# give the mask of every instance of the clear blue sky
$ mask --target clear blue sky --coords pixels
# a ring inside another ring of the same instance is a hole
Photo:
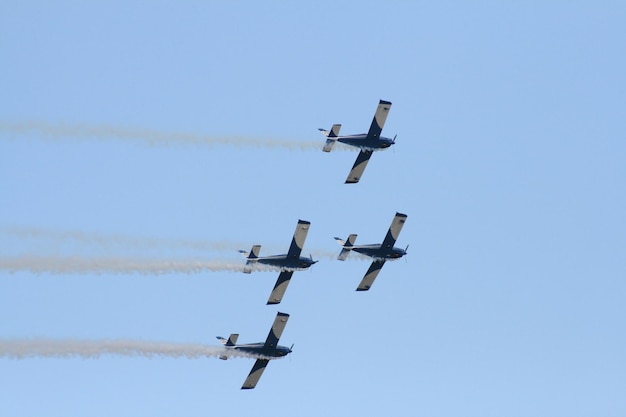
[[[626,5],[620,1],[436,2],[84,2],[7,1],[0,6],[0,178],[0,257],[13,258],[21,255],[179,259],[238,259],[237,245],[263,244],[262,254],[286,251],[298,218],[312,222],[304,250],[322,258],[310,271],[296,273],[279,309],[264,304],[278,274],[218,272],[153,275],[122,273],[58,273],[0,270],[0,338],[121,339],[216,344],[215,336],[239,332],[241,342],[264,341],[277,310],[292,314],[280,342],[295,346],[291,357],[270,363],[256,390],[240,391],[252,360],[140,358],[105,356],[98,359],[0,359],[0,416],[327,415],[510,416],[626,416],[626,122]],[[69,138],[19,132],[6,126],[29,121],[57,126],[101,126],[142,131],[319,143],[319,149],[305,150],[247,146],[150,145],[140,139],[87,135]],[[342,184],[357,153],[320,151],[324,140],[316,128],[342,122],[345,134],[366,132],[379,98],[394,102],[383,133],[398,136],[396,148],[374,155],[359,185]],[[365,260],[334,261],[324,254],[340,252],[332,237],[358,233],[360,243],[380,243],[396,210],[409,215],[397,245],[411,244],[407,258],[386,265],[369,293],[353,291],[369,265]],[[234,244],[229,250],[180,248],[179,240]],[[17,228],[47,231],[49,237],[29,238],[8,232]],[[68,238],[77,231],[91,236],[92,241]]]

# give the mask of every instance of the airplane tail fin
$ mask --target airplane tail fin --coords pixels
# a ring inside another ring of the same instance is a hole
[[[246,266],[255,263],[259,256],[261,245],[254,245],[249,253],[243,250],[239,250],[240,253],[247,259]],[[251,273],[252,269],[249,267],[244,267],[243,273]]]
[[[330,152],[332,149],[334,145],[337,140],[341,126],[341,124],[334,124],[331,129],[330,132],[323,129],[319,129],[327,138],[326,142],[323,148],[324,153],[325,152]]]
[[[238,338],[239,334],[231,334],[228,339],[218,336],[217,339],[225,346],[235,346],[236,343]]]
[[[231,347],[235,346],[238,338],[239,334],[231,334],[228,339],[218,336],[217,339],[226,347]],[[227,360],[229,356],[223,355],[219,357],[219,359],[226,360]]]
[[[355,234],[350,234],[347,240],[345,241],[339,238],[335,237],[335,241],[336,239],[342,247],[342,249],[337,259],[342,261],[346,259],[352,248],[356,239],[357,235]]]

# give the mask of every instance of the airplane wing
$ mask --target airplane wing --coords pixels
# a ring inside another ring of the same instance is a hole
[[[399,213],[397,212],[392,222],[384,240],[380,247],[383,249],[392,249],[406,220],[407,216],[406,214]]]
[[[300,255],[310,226],[310,222],[302,220],[299,220],[287,255],[291,258],[298,258]]]
[[[265,348],[276,348],[276,347],[284,329],[289,318],[289,314],[278,312],[276,316],[275,320],[269,333],[264,345]]]
[[[381,133],[390,109],[392,103],[388,101],[380,100],[374,117],[372,123],[368,132],[368,139],[379,138]]]
[[[293,274],[293,271],[284,271],[281,272],[273,289],[268,299],[267,304],[279,304],[283,297],[291,278]]]
[[[346,183],[358,183],[366,167],[373,152],[372,150],[361,150],[345,182]]]
[[[257,384],[266,367],[270,360],[264,359],[257,359],[253,367],[241,388],[242,389],[253,389]]]
[[[365,291],[369,290],[377,276],[380,271],[385,263],[385,260],[374,260],[356,290],[357,291]]]

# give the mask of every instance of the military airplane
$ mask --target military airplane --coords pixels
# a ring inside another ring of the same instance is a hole
[[[359,291],[365,291],[369,290],[381,269],[387,260],[395,260],[400,258],[407,254],[408,246],[404,249],[393,247],[406,220],[407,215],[397,212],[382,244],[354,245],[357,235],[353,234],[349,235],[346,241],[336,237],[335,238],[342,247],[338,260],[344,261],[351,250],[374,259],[371,265],[356,290]]]
[[[319,261],[314,261],[311,255],[309,258],[300,256],[310,225],[309,221],[299,220],[289,249],[287,254],[278,255],[263,257],[259,257],[260,245],[254,245],[249,253],[243,250],[238,251],[246,257],[247,261],[243,273],[252,273],[252,266],[257,263],[279,268],[281,272],[266,304],[280,304],[294,271],[306,269]]]
[[[274,322],[266,340],[264,343],[242,344],[236,344],[239,334],[231,334],[227,341],[222,337],[217,337],[226,349],[231,349],[259,356],[241,388],[242,389],[253,389],[257,384],[261,376],[270,360],[283,357],[292,352],[293,345],[289,348],[283,346],[279,346],[278,342],[286,325],[289,315],[285,313],[278,312]],[[225,360],[229,357],[225,355],[219,358]]]
[[[360,152],[345,182],[346,183],[358,183],[362,175],[373,152],[378,150],[382,150],[388,148],[395,143],[395,137],[392,139],[380,136],[392,103],[388,101],[380,100],[368,133],[354,135],[338,136],[342,124],[334,124],[329,132],[321,128],[319,129],[327,138],[326,142],[323,148],[323,152],[330,152],[337,141],[352,146],[360,148]]]

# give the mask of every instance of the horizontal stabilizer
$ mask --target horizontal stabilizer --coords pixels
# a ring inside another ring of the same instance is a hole
[[[325,136],[330,137],[337,137],[339,134],[340,129],[342,125],[340,124],[334,124],[331,129],[332,130],[328,131],[322,128],[317,129],[322,132]]]
[[[343,248],[337,258],[338,260],[343,261],[346,259],[349,254],[351,249],[349,249]]]
[[[336,141],[336,139],[328,138],[322,150],[324,151],[322,152],[330,152],[332,149]]]
[[[319,129],[327,138],[326,142],[323,148],[324,153],[325,152],[330,152],[332,149],[334,145],[337,140],[341,126],[341,124],[334,124],[332,127],[330,132],[322,129]]]
[[[252,251],[248,252],[244,250],[239,250],[239,254],[240,252],[246,259],[253,260],[258,258],[259,256],[261,245],[254,245],[251,250]]]
[[[350,234],[346,242],[336,237],[335,238],[342,246],[342,250],[338,256],[337,260],[343,261],[346,259],[350,252],[355,242],[357,235],[355,234]]]
[[[220,336],[217,336],[217,339],[225,346],[235,346],[236,343],[238,338],[239,334],[231,334],[228,339],[226,339]]]

